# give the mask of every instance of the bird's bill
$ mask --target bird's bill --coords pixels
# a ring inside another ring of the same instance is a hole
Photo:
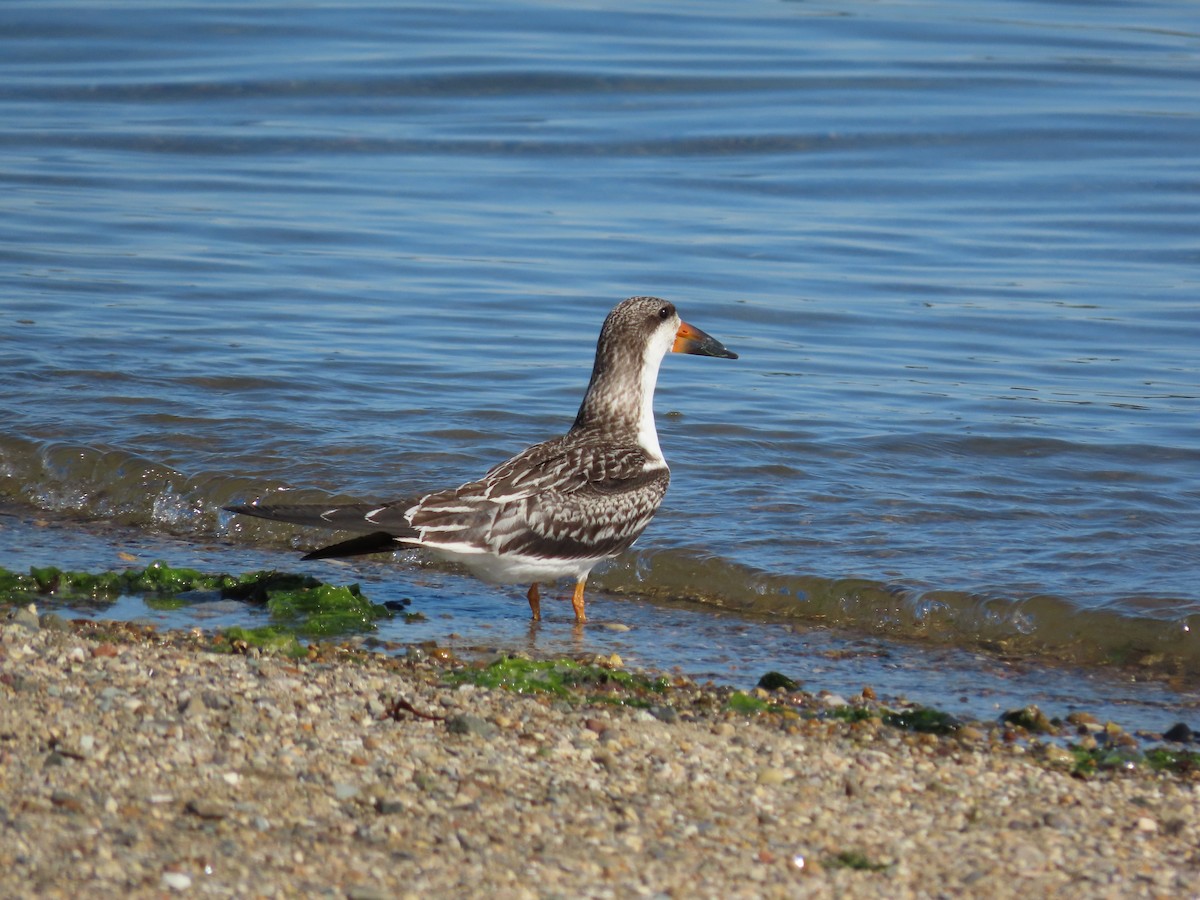
[[[718,341],[698,328],[684,322],[677,331],[676,338],[672,347],[672,352],[721,358],[734,359],[738,358],[737,354],[728,350]]]

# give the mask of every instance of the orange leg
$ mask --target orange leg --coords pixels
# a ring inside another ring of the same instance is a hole
[[[575,623],[580,624],[586,622],[584,594],[585,580],[581,580],[576,583],[572,598],[572,603],[575,614]]]
[[[537,583],[532,583],[527,593],[527,597],[532,613],[532,619],[536,621],[540,619],[540,596]]]

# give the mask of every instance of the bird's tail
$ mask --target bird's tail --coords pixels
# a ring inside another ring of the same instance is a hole
[[[312,551],[303,556],[302,560],[314,560],[355,556],[396,551],[402,547],[393,534],[381,531],[359,536]]]
[[[312,504],[252,505],[235,505],[224,507],[226,511],[287,523],[363,532],[368,532],[347,540],[314,550],[302,558],[308,560],[354,556],[394,551],[400,549],[405,538],[413,538],[416,534],[404,514],[414,501],[398,501],[385,504],[349,504],[336,506]]]
[[[360,503],[337,505],[305,504],[256,505],[233,505],[224,507],[225,511],[276,521],[302,525],[365,532],[385,531],[396,536],[410,536],[414,533],[404,514],[414,501],[405,500],[382,504]]]

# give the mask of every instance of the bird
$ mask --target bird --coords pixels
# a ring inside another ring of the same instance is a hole
[[[572,604],[577,625],[586,622],[584,591],[589,574],[598,563],[629,549],[648,526],[667,492],[670,473],[660,446],[654,419],[653,396],[662,359],[670,352],[729,359],[739,358],[714,338],[681,319],[673,303],[651,296],[633,296],[621,302],[607,315],[599,335],[591,377],[574,422],[565,434],[537,443],[461,486],[385,503],[262,505],[226,505],[227,512],[296,524],[364,532],[358,536],[310,552],[302,558],[308,560],[354,556],[419,546],[463,567],[484,581],[501,584],[528,584],[527,598],[534,622],[541,619],[539,584],[574,578]]]

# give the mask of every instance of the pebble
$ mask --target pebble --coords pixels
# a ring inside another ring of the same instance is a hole
[[[678,712],[673,707],[662,705],[655,705],[650,708],[651,715],[656,719],[662,722],[670,724],[678,721],[679,717]]]
[[[790,773],[783,769],[768,767],[760,767],[757,771],[756,780],[758,784],[771,786],[776,785],[780,785],[787,781],[790,777]]]
[[[204,799],[190,800],[185,806],[185,810],[201,819],[212,820],[226,819],[230,811],[227,805],[220,802]]]
[[[500,731],[495,725],[476,715],[465,714],[448,717],[445,722],[446,728],[451,734],[472,735],[487,738],[493,737]]]
[[[1180,722],[1174,725],[1163,734],[1164,740],[1175,742],[1185,743],[1194,740],[1196,734],[1186,723]]]
[[[185,873],[179,872],[169,871],[163,873],[160,880],[163,887],[176,891],[185,891],[191,888],[192,884],[192,878]]]
[[[359,656],[343,664],[334,653],[314,654],[314,662],[207,653],[204,635],[159,635],[91,641],[85,628],[33,630],[9,620],[0,623],[0,896],[73,896],[83,884],[93,896],[157,896],[185,892],[217,896],[421,897],[426,896],[730,897],[1100,896],[1195,896],[1200,893],[1200,799],[1195,778],[1137,770],[1079,779],[1053,764],[1070,751],[1002,742],[997,727],[973,722],[952,736],[917,735],[880,724],[728,712],[729,688],[677,684],[645,710],[622,705],[611,695],[562,699],[497,690],[460,690],[445,681],[455,653]],[[397,697],[433,717],[383,714]],[[1107,726],[1098,736],[1114,743],[1131,737]],[[827,694],[818,705],[842,705],[845,699]]]
[[[9,620],[10,624],[28,632],[38,632],[41,628],[36,608],[32,603],[28,606],[16,609],[10,614]]]
[[[1068,750],[1056,744],[1050,744],[1046,746],[1044,751],[1047,762],[1053,765],[1068,768],[1074,766],[1076,761],[1074,755]]]

